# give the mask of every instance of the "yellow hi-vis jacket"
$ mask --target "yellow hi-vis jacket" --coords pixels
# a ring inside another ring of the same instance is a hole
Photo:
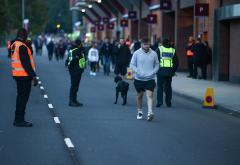
[[[165,68],[173,68],[173,58],[175,54],[175,49],[173,48],[165,48],[164,46],[160,46],[159,48],[160,52],[160,67]]]

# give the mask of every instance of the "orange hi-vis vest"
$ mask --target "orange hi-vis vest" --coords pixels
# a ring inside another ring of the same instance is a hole
[[[11,61],[12,71],[12,76],[21,77],[29,76],[28,74],[23,67],[21,61],[20,62],[20,57],[19,50],[20,46],[24,46],[27,47],[28,53],[28,57],[29,55],[31,65],[34,71],[35,71],[35,65],[30,48],[27,45],[20,41],[16,41],[11,45],[11,49],[13,53],[11,55],[11,59],[12,63]]]
[[[187,55],[188,57],[192,57],[194,54],[191,50],[187,50]]]

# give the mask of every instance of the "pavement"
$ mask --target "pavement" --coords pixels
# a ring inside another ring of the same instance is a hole
[[[32,90],[31,97],[27,106],[27,119],[34,123],[34,128],[17,128],[12,126],[14,111],[16,92],[15,82],[11,79],[9,61],[0,50],[0,89],[1,93],[0,116],[0,165],[15,165],[19,164],[24,165],[72,165],[142,165],[203,165],[233,165],[240,164],[240,142],[239,144],[240,135],[239,128],[240,122],[239,118],[216,111],[211,111],[201,108],[201,104],[197,103],[178,95],[173,95],[173,108],[168,108],[164,105],[158,109],[154,107],[155,119],[151,122],[146,122],[146,98],[144,102],[144,120],[140,121],[136,119],[136,93],[133,86],[133,82],[129,80],[130,88],[128,95],[128,102],[126,106],[121,105],[122,101],[120,97],[117,105],[113,104],[115,95],[115,85],[113,82],[114,75],[112,73],[109,77],[103,76],[102,72],[98,73],[96,77],[89,76],[89,70],[86,70],[83,75],[78,94],[78,98],[85,106],[77,108],[68,106],[68,100],[70,80],[68,72],[64,66],[64,61],[49,61],[45,53],[43,56],[34,56],[36,63],[38,76],[40,77],[41,84]],[[59,121],[54,120],[54,117],[58,117]]]
[[[194,100],[202,104],[203,102],[207,86],[208,87],[212,87],[214,90],[214,97],[215,103],[219,110],[233,114],[239,115],[240,111],[240,84],[235,84],[230,82],[226,82],[207,80],[201,80],[197,79],[187,78],[187,73],[178,73],[176,74],[178,75],[173,78],[173,90],[177,95],[182,96],[189,99]]]

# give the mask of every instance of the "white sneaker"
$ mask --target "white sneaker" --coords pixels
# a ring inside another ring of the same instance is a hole
[[[96,74],[97,73],[93,72],[93,76],[96,76]]]
[[[92,75],[92,71],[90,71],[90,75]]]
[[[152,112],[148,112],[147,121],[152,121],[154,117],[154,113]]]
[[[138,121],[139,120],[143,119],[143,112],[142,111],[138,111],[137,116]]]

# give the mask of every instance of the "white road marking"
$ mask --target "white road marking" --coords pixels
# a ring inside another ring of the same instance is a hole
[[[68,148],[74,148],[74,146],[71,141],[70,138],[65,138],[64,140]]]
[[[48,98],[48,96],[46,95],[44,95],[44,98]]]
[[[48,104],[48,107],[51,109],[53,109],[53,105],[52,104]]]
[[[39,80],[39,77],[36,77],[37,80]]]
[[[54,120],[56,124],[60,124],[60,121],[58,117],[54,117]]]
[[[41,81],[38,81],[38,84],[41,84]]]
[[[39,88],[43,90],[45,88],[43,86],[39,86],[41,87]]]

